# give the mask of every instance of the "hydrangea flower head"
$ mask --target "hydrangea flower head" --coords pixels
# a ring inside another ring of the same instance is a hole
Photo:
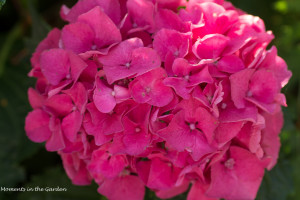
[[[278,56],[276,47],[267,48],[274,37],[271,31],[266,31],[263,21],[236,8],[229,2],[221,0],[80,0],[71,8],[62,5],[60,13],[63,20],[69,23],[60,30],[55,27],[39,45],[32,57],[32,69],[28,75],[37,79],[36,86],[28,90],[29,101],[33,109],[26,118],[25,130],[29,139],[35,142],[45,142],[45,146],[48,151],[58,151],[67,174],[75,185],[86,185],[94,181],[99,185],[98,192],[111,200],[120,200],[125,199],[144,200],[145,186],[154,191],[160,199],[171,198],[189,190],[187,200],[204,199],[208,200],[225,199],[255,199],[264,174],[264,169],[270,170],[276,164],[280,145],[279,134],[283,124],[282,106],[287,106],[284,94],[280,92],[292,75],[283,59]]]

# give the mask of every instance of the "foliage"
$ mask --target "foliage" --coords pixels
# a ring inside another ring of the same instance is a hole
[[[35,199],[105,199],[97,194],[95,184],[83,187],[75,186],[70,182],[63,171],[60,158],[55,153],[45,152],[41,146],[28,140],[23,129],[25,116],[30,109],[27,98],[27,88],[34,85],[33,81],[27,77],[30,67],[30,54],[39,42],[49,31],[49,24],[60,27],[62,22],[57,22],[59,6],[63,3],[73,4],[76,0],[70,1],[49,0],[41,1],[15,0],[7,1],[4,7],[5,0],[0,0],[0,17],[1,21],[0,32],[0,158],[0,186],[5,187],[54,187],[58,186],[67,188],[68,192],[0,192],[0,199],[16,199],[20,200]],[[234,5],[252,14],[260,16],[266,23],[267,29],[273,30],[276,37],[273,43],[278,47],[280,56],[285,59],[293,73],[292,81],[283,89],[288,101],[289,108],[284,108],[285,124],[281,136],[282,146],[278,165],[271,171],[266,173],[257,198],[259,200],[293,200],[300,199],[300,171],[296,169],[300,164],[300,69],[299,65],[300,47],[300,0],[250,0],[231,0]],[[148,191],[146,199],[157,199],[154,194]],[[174,199],[185,199],[185,195]],[[14,15],[19,12],[19,17]]]

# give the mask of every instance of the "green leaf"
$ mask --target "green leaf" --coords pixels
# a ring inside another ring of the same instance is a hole
[[[293,191],[292,168],[290,164],[286,161],[282,160],[280,160],[274,168],[270,171],[266,172],[259,191],[257,196],[257,200],[285,200]]]
[[[89,186],[77,186],[73,185],[61,167],[55,167],[57,168],[52,168],[46,171],[42,175],[32,177],[31,181],[23,186],[23,187],[27,188],[31,188],[35,189],[36,187],[43,188],[64,188],[68,191],[54,191],[48,192],[44,191],[32,192],[26,192],[22,193],[18,196],[18,200],[45,200],[43,199],[52,200],[90,200],[105,199],[101,195],[97,193],[97,185],[93,184]]]
[[[0,79],[0,128],[1,132],[0,137],[0,185],[6,187],[14,186],[24,180],[25,175],[24,170],[21,166],[20,162],[34,154],[38,150],[40,146],[30,141],[26,136],[24,129],[24,120],[26,115],[30,109],[27,98],[27,90],[30,85],[32,85],[31,81],[27,78],[26,74],[28,70],[23,64],[18,67],[7,65],[4,75]]]
[[[0,0],[0,11],[1,9],[2,8],[6,1],[7,0]]]
[[[28,8],[32,21],[31,37],[26,39],[26,45],[30,52],[32,53],[38,45],[47,35],[51,28],[40,15],[39,15],[34,6],[32,0],[29,0],[28,3]]]

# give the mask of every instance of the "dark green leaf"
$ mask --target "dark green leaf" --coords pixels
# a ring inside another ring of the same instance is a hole
[[[41,41],[42,40],[46,37],[51,28],[45,21],[37,12],[32,2],[32,0],[29,0],[28,3],[29,12],[32,20],[32,25],[31,36],[30,38],[26,40],[26,45],[30,52],[32,53]]]
[[[278,163],[273,169],[265,174],[263,181],[257,196],[257,200],[283,200],[287,199],[288,196],[293,190],[292,169],[291,165],[287,162],[282,160],[278,162]]]
[[[7,0],[0,0],[0,11],[1,9],[2,8],[6,1]]]

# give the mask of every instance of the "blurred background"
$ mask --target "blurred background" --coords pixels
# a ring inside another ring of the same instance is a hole
[[[6,0],[0,0],[0,187],[54,187],[67,188],[67,192],[0,192],[0,200],[52,200],[76,200],[87,199],[85,200],[106,199],[98,194],[96,183],[89,186],[74,186],[64,173],[59,155],[45,151],[43,144],[37,144],[29,141],[24,132],[24,120],[27,113],[31,110],[27,98],[27,89],[34,86],[34,79],[26,77],[30,67],[30,57],[36,46],[54,26],[60,28],[65,24],[59,17],[59,9],[62,4],[73,6],[77,0]],[[234,5],[251,14],[259,16],[264,20],[268,30],[272,30],[276,37],[272,44],[278,47],[280,56],[284,58],[293,74],[291,81],[283,90],[287,97],[288,108],[283,108],[285,119],[285,124],[281,134],[282,148],[277,166],[271,171],[266,173],[256,200],[300,200],[300,194],[300,0],[230,0]],[[157,199],[153,193],[147,191],[146,200]],[[183,200],[187,198],[183,195],[174,199]]]

